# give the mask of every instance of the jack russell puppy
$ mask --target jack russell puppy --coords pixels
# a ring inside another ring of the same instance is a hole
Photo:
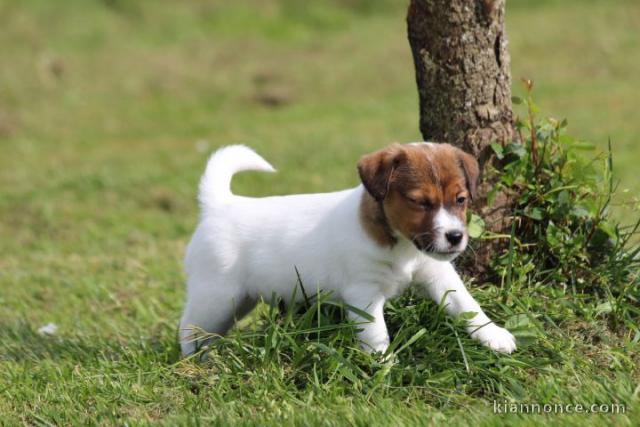
[[[252,198],[231,194],[230,181],[236,172],[250,170],[274,172],[273,167],[250,148],[238,145],[221,148],[212,155],[199,185],[200,221],[186,251],[187,299],[180,327],[180,342],[183,355],[195,353],[207,340],[197,337],[197,331],[223,335],[262,298],[269,299],[275,294],[288,303],[298,282],[297,270],[303,283],[331,292],[334,297],[369,314],[374,321],[366,321],[355,313],[349,311],[350,318],[359,323],[359,338],[366,351],[385,352],[389,345],[389,337],[383,314],[384,301],[398,295],[412,283],[420,285],[437,304],[444,300],[446,312],[453,317],[469,311],[477,313],[468,322],[467,329],[471,336],[493,350],[510,354],[517,347],[512,334],[491,321],[468,291],[451,263],[467,246],[466,209],[475,192],[479,173],[478,163],[474,157],[448,144],[414,143],[405,145],[397,144],[364,156],[357,165],[362,185],[338,192]]]

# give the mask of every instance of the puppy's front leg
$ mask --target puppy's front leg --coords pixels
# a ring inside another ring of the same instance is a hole
[[[467,330],[473,338],[478,340],[483,344],[494,350],[505,353],[512,353],[516,348],[515,339],[511,333],[505,329],[498,326],[489,319],[475,300],[469,293],[451,263],[442,261],[429,260],[416,274],[416,278],[425,288],[430,297],[438,304],[444,300],[445,309],[448,314],[455,317],[465,312],[475,312],[476,314],[468,323]]]
[[[355,288],[343,293],[344,302],[369,314],[374,319],[370,320],[365,318],[352,310],[348,310],[348,315],[351,320],[357,323],[357,327],[359,330],[358,337],[364,350],[370,352],[385,352],[389,345],[389,337],[383,314],[383,308],[385,301],[384,296],[374,293],[362,292],[362,288]]]

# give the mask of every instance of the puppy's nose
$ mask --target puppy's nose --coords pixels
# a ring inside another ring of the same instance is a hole
[[[452,246],[456,246],[457,245],[461,242],[463,237],[463,233],[462,232],[457,230],[453,230],[445,233],[445,236],[447,240]]]

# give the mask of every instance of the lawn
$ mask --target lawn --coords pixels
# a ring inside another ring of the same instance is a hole
[[[319,345],[299,331],[311,326],[304,314],[285,324],[277,314],[263,306],[207,363],[179,360],[175,330],[185,294],[180,260],[197,219],[196,186],[208,154],[219,145],[248,143],[279,169],[278,174],[241,174],[234,181],[234,192],[257,195],[338,190],[358,183],[354,164],[362,154],[394,141],[419,140],[415,83],[404,23],[405,3],[386,0],[303,2],[292,0],[203,1],[47,0],[0,1],[0,327],[0,424],[193,424],[328,425],[535,424],[552,420],[574,425],[637,425],[640,375],[637,330],[612,330],[603,319],[603,306],[585,296],[552,283],[515,282],[508,299],[496,304],[500,283],[478,284],[472,291],[494,317],[519,329],[520,350],[512,356],[495,355],[459,334],[455,322],[441,317],[436,306],[409,294],[387,308],[398,348],[415,338],[399,355],[397,364],[379,363],[353,349],[348,332],[324,335]],[[640,4],[632,1],[509,1],[508,24],[515,93],[521,94],[518,77],[533,77],[541,113],[568,119],[571,133],[605,151],[610,137],[621,190],[618,204],[640,191],[636,165],[640,159],[640,119],[636,108],[640,85]],[[494,414],[492,402],[615,403],[626,404],[626,414],[538,415]],[[54,336],[39,335],[38,328],[50,322],[59,326]],[[633,220],[621,206],[615,214],[629,223]],[[529,312],[530,322],[515,314]]]

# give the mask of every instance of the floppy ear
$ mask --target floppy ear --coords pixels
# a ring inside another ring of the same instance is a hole
[[[406,158],[406,154],[401,144],[394,144],[386,148],[364,156],[362,157],[357,166],[360,178],[365,188],[376,200],[381,201],[386,197],[393,175],[394,169]]]
[[[458,157],[460,165],[464,173],[467,188],[469,192],[470,196],[472,200],[476,197],[479,177],[480,172],[479,169],[479,165],[477,159],[473,156],[459,149],[458,150]]]

